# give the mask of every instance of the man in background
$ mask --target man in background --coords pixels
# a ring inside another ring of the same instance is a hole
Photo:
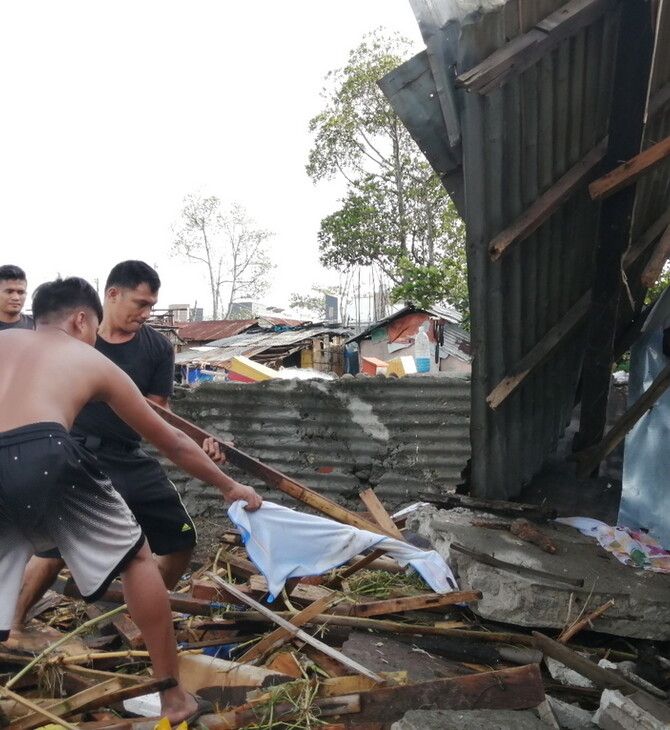
[[[20,267],[13,265],[2,265],[0,269],[0,330],[15,328],[22,329],[33,329],[33,322],[32,318],[22,313],[27,293],[27,285],[26,274]]]
[[[116,415],[106,403],[88,403],[74,421],[72,436],[95,456],[100,470],[110,478],[114,487],[125,500],[141,527],[156,558],[161,575],[168,590],[172,590],[188,567],[196,541],[196,529],[176,489],[158,461],[140,449],[140,436]],[[157,272],[143,261],[128,260],[114,266],[106,281],[102,317],[94,348],[122,369],[149,400],[166,407],[173,391],[174,369],[174,352],[171,344],[164,336],[145,324],[156,304],[161,283]],[[33,556],[27,567],[13,627],[16,632],[22,629],[28,611],[53,583],[64,564],[57,550]]]

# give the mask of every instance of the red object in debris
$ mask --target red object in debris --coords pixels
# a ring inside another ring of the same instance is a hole
[[[388,368],[388,363],[377,358],[373,357],[362,357],[362,364],[361,371],[366,374],[372,375],[376,375],[378,368]]]
[[[230,381],[240,382],[247,383],[252,383],[257,381],[244,375],[231,371],[227,371],[227,379]]]
[[[334,468],[331,466],[321,466],[315,470],[319,473],[328,474],[333,472]]]

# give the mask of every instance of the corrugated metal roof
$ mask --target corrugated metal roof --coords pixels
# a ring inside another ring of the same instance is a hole
[[[441,319],[449,323],[456,324],[460,322],[462,318],[459,312],[455,310],[436,306],[424,309],[409,305],[375,322],[361,332],[350,338],[348,341],[359,341],[366,338],[375,330],[385,326],[390,322],[413,313],[426,313],[430,315]],[[461,330],[464,334],[467,338],[467,332]]]
[[[211,342],[233,336],[257,326],[262,328],[275,327],[298,327],[305,324],[305,320],[300,320],[265,316],[247,320],[226,320],[195,322],[183,324],[179,329],[179,336],[186,341]]]
[[[320,326],[309,328],[303,328],[296,330],[246,332],[211,342],[206,348],[188,349],[183,351],[175,356],[175,364],[200,363],[215,367],[235,356],[253,357],[270,349],[288,349],[326,333],[343,336],[351,333],[349,329]]]
[[[208,342],[223,338],[232,336],[244,331],[257,324],[257,319],[251,320],[233,320],[211,321],[196,322],[188,323],[180,327],[179,332],[180,337],[186,341],[199,341]]]
[[[476,495],[500,498],[515,496],[554,449],[569,420],[576,399],[584,352],[601,205],[591,200],[585,185],[595,177],[608,131],[621,3],[615,0],[510,0],[501,9],[445,23],[449,0],[411,0],[428,49],[421,62],[413,59],[380,83],[435,169],[443,173],[448,192],[455,176],[463,175],[464,201],[456,200],[466,220],[473,353],[471,434],[473,457],[471,490]],[[645,147],[669,134],[670,27],[668,1],[660,5],[652,85],[652,111],[644,134]],[[638,182],[632,242],[656,240],[648,232],[668,208],[670,181],[667,162]],[[553,194],[571,173],[579,178],[545,218],[503,255],[495,259],[489,247],[497,236],[518,220],[548,191]],[[644,291],[632,281],[633,307],[621,306],[621,325],[639,308]],[[649,253],[627,272],[634,280]],[[492,397],[503,387],[507,394],[502,400]],[[436,98],[440,102],[441,124],[436,113]],[[531,369],[524,365],[533,358],[537,361]]]

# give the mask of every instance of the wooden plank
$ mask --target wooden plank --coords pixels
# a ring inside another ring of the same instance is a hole
[[[359,496],[379,526],[390,534],[395,536],[399,540],[405,542],[405,539],[401,532],[395,524],[372,488],[369,488],[359,493]]]
[[[588,306],[593,292],[590,288],[550,331],[521,359],[489,394],[487,398],[490,407],[495,408],[499,407],[505,399],[518,389],[533,370],[544,362],[561,343],[582,321],[588,313]],[[661,234],[670,223],[670,210],[668,208],[626,252],[623,259],[624,268],[629,269]]]
[[[513,74],[517,75],[534,64],[551,49],[556,47],[566,39],[592,23],[615,6],[615,0],[573,0],[548,16],[528,32],[513,39],[470,70],[459,75],[456,80],[456,85],[464,87],[468,91],[486,94],[501,86],[507,78]]]
[[[294,636],[317,648],[356,672],[380,682],[383,681],[381,677],[318,640],[293,625],[253,599],[240,592],[236,591],[235,587],[222,580],[219,576],[209,573],[208,575],[216,582],[221,584],[229,591],[237,595],[238,600],[251,607],[276,623],[281,627],[288,630]]]
[[[375,602],[356,605],[352,607],[352,616],[367,617],[414,610],[419,610],[480,600],[483,594],[478,591],[457,591],[449,594],[431,594],[420,596],[414,596],[375,601]]]
[[[262,706],[255,706],[248,704],[214,715],[206,715],[201,718],[202,723],[210,730],[235,730],[243,728],[260,726],[269,728],[267,715],[268,711],[264,712]],[[336,697],[316,698],[310,706],[319,717],[354,714],[360,712],[360,695],[355,694]],[[294,703],[285,702],[274,704],[272,708],[272,726],[285,724],[289,727],[296,727],[289,721],[296,716],[297,709]]]
[[[618,445],[625,437],[628,432],[653,405],[670,386],[670,362],[656,377],[651,385],[633,405],[629,407],[600,442],[588,448],[573,454],[571,458],[577,462],[577,476],[583,477],[591,473]]]
[[[346,509],[295,480],[264,464],[234,447],[230,443],[222,441],[173,412],[147,399],[147,403],[165,420],[191,438],[200,446],[206,438],[212,438],[216,440],[228,463],[258,478],[270,487],[288,494],[304,504],[339,522],[390,537],[394,537],[378,526],[357,514]]]
[[[617,672],[600,667],[595,663],[539,632],[533,631],[534,645],[544,654],[557,660],[592,681],[600,689],[617,689],[626,695],[639,691],[640,688],[632,683]]]
[[[530,645],[534,642],[532,637],[528,635],[510,632],[494,632],[463,629],[446,628],[440,625],[405,623],[377,618],[373,619],[326,614],[314,617],[310,623],[335,627],[339,626],[392,634],[442,636],[463,640]],[[223,614],[228,618],[249,622],[268,622],[267,617],[257,612],[247,611],[228,611]],[[277,612],[276,615],[290,619],[293,615],[286,612]]]
[[[473,550],[456,543],[452,542],[451,548],[477,561],[506,571],[550,581],[577,587],[583,587],[584,583],[583,579],[557,575],[547,572],[503,561],[490,555]],[[434,519],[433,524],[437,523]]]
[[[293,638],[294,634],[290,631],[284,628],[280,627],[262,639],[236,660],[241,664],[251,663],[262,658],[273,649]],[[314,617],[325,611],[331,605],[336,601],[343,600],[333,594],[328,596],[324,596],[294,616],[289,622],[292,626],[297,627],[302,626]]]
[[[42,707],[19,694],[15,693],[6,687],[0,687],[0,699],[11,699],[35,713],[41,717],[41,724],[44,724],[45,718],[68,730],[77,730],[77,726],[72,724],[68,723],[58,716],[52,713],[47,709]]]
[[[593,200],[603,200],[632,184],[644,174],[648,173],[667,160],[670,155],[670,135],[620,165],[589,185],[589,192]]]
[[[577,328],[588,314],[591,297],[591,290],[588,290],[570,309],[537,343],[516,365],[513,370],[500,381],[487,396],[487,403],[494,410],[500,406],[524,381],[530,374],[535,369],[547,359],[559,344]]]
[[[605,154],[605,143],[604,141],[586,155],[542,195],[518,218],[508,227],[496,236],[491,242],[489,248],[489,253],[492,260],[498,260],[514,246],[527,238],[543,224],[576,190],[580,188],[602,160]]]
[[[398,687],[384,687],[370,690],[361,694],[361,710],[356,717],[356,721],[377,721],[387,723],[396,722],[409,710],[425,708],[466,710],[471,709],[517,710],[535,707],[543,701],[545,697],[542,679],[538,665],[532,664],[514,668],[435,680]]]

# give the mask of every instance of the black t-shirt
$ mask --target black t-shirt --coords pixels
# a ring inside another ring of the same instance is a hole
[[[32,318],[28,315],[20,314],[20,318],[17,322],[9,323],[0,321],[0,330],[11,329],[21,329],[34,330],[34,323]]]
[[[166,337],[144,324],[130,341],[118,344],[110,344],[98,335],[95,348],[126,372],[144,395],[171,396],[173,392],[174,370],[174,354],[172,346]],[[120,419],[106,403],[88,403],[76,418],[72,431],[75,435],[92,436],[99,438],[103,442],[112,440],[130,446],[137,445],[141,437]]]

